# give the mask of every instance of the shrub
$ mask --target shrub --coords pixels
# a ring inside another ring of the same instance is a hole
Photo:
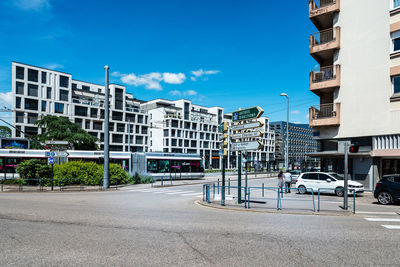
[[[128,183],[131,184],[147,184],[152,183],[153,179],[153,177],[149,175],[135,173],[135,174],[129,177],[128,179]]]
[[[103,176],[102,173],[101,165],[91,162],[73,161],[69,161],[69,162],[62,164],[54,166],[54,179],[56,180],[56,184],[58,185],[75,184],[98,185]]]
[[[120,165],[116,164],[110,164],[109,175],[110,173],[110,185],[124,184],[128,183],[128,175],[126,172]],[[103,176],[104,175],[100,176],[103,177]],[[102,173],[103,175],[103,170]]]
[[[27,183],[30,184],[38,184],[38,181],[30,180],[29,182],[29,179],[39,179],[51,178],[51,168],[49,165],[45,164],[43,160],[37,159],[32,159],[21,162],[17,167],[17,172],[23,180],[24,179],[28,179]]]

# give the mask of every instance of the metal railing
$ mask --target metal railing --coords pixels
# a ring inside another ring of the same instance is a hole
[[[332,5],[336,3],[336,0],[310,0],[313,4],[313,9],[316,9]]]
[[[336,191],[334,190],[344,191],[344,188],[335,188],[337,189],[329,188],[318,188],[318,199],[317,204],[318,202],[318,207],[317,211],[320,212],[320,208],[321,206],[320,201],[321,203],[320,197],[321,191],[331,193]],[[356,191],[353,189],[349,189],[347,190],[351,192],[349,193],[353,195],[353,209],[352,211],[354,215],[356,212]]]
[[[329,66],[317,69],[312,70],[312,82],[315,83],[327,81],[331,80],[335,80],[336,78],[335,66],[331,65],[333,66]]]
[[[318,32],[311,34],[312,36],[313,41],[312,45],[314,46],[323,44],[331,42],[336,40],[336,37],[334,32],[334,28],[330,28],[332,29],[329,29]]]
[[[337,117],[336,116],[337,114],[336,109],[336,105],[335,103],[331,103],[329,104],[325,104],[313,106],[311,107],[315,110],[314,111],[312,115],[312,119],[331,118]]]

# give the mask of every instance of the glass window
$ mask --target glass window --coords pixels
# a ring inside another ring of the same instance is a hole
[[[78,126],[82,128],[82,119],[75,118],[75,124],[80,125]]]
[[[64,110],[64,104],[60,103],[55,103],[55,113],[60,113],[62,114]]]
[[[319,180],[325,181],[329,178],[330,179],[332,178],[325,174],[319,174],[318,177],[319,175]]]
[[[20,97],[16,97],[16,108],[19,109],[21,108],[21,98]]]
[[[90,120],[85,120],[85,129],[90,129]]]
[[[61,87],[68,88],[69,82],[69,77],[65,76],[61,76],[60,74],[60,79],[59,86]]]
[[[60,101],[68,101],[68,96],[69,92],[66,90],[60,90]]]
[[[16,82],[16,94],[24,95],[24,83],[20,82]]]
[[[28,69],[28,81],[37,82],[38,82],[38,71],[36,70]]]
[[[34,124],[38,119],[38,114],[34,113],[28,113],[28,123],[30,124]]]
[[[47,99],[51,99],[51,90],[52,92],[51,88],[52,87],[47,87]]]
[[[75,115],[78,116],[87,116],[87,108],[85,107],[79,106],[75,106]]]
[[[400,7],[400,0],[393,0],[393,8],[397,8]]]
[[[77,84],[76,83],[72,83],[72,89],[75,89],[73,90],[77,89]]]
[[[136,122],[140,123],[143,123],[143,115],[138,115],[138,121]]]
[[[28,95],[31,96],[36,96],[37,98],[38,94],[38,87],[37,85],[29,84],[28,85]]]
[[[41,72],[41,82],[44,84],[48,83],[47,82],[47,73],[45,72]]]
[[[46,101],[45,101],[40,102],[42,103],[41,107],[41,111],[45,112],[46,110]]]
[[[26,98],[25,101],[25,109],[32,110],[38,110],[38,100],[30,99]]]
[[[86,91],[90,91],[90,87],[85,85],[82,85],[82,90]],[[75,86],[76,86],[76,85],[75,84]]]
[[[393,91],[396,95],[396,93],[400,93],[400,76],[396,76],[394,77],[393,78],[393,85],[394,91]]]
[[[314,180],[318,180],[318,174],[316,173],[307,173],[309,174],[304,174],[302,178],[303,179]]]
[[[16,69],[16,78],[18,79],[22,79],[23,81],[24,77],[24,68],[22,67],[17,66]]]
[[[16,122],[19,123],[23,123],[24,121],[24,113],[22,112],[16,112]]]
[[[91,117],[92,117],[96,118],[97,116],[97,109],[93,108],[91,108],[90,111]]]
[[[123,114],[124,113],[120,112],[113,111],[112,114],[112,120],[121,121],[123,120]]]
[[[395,52],[399,50],[400,50],[400,38],[396,38],[394,39],[393,40],[393,51]]]

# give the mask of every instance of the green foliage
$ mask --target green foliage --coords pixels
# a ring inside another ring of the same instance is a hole
[[[110,164],[109,175],[110,173],[110,185],[125,184],[127,184],[129,176],[121,166],[117,164]],[[102,171],[102,176],[100,177],[103,177],[103,173]]]
[[[43,143],[47,140],[51,140],[66,141],[73,145],[74,149],[79,150],[97,150],[98,148],[96,143],[98,139],[88,133],[75,123],[71,122],[68,118],[62,117],[53,116],[49,115],[44,117],[34,123],[39,127],[43,129],[43,133],[34,137],[36,139]],[[35,142],[31,143],[32,148],[36,149],[41,148],[39,144]]]
[[[21,162],[18,166],[16,170],[20,177],[24,179],[28,179],[27,183],[30,184],[38,184],[38,181],[32,180],[33,179],[40,179],[51,178],[51,168],[45,162],[45,161],[38,159],[32,159]]]
[[[12,133],[10,128],[6,126],[2,126],[4,125],[0,126],[0,138],[10,138]]]
[[[135,173],[135,174],[129,177],[128,179],[128,183],[131,184],[148,184],[153,182],[153,177],[148,175]]]

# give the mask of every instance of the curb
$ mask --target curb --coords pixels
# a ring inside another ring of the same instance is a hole
[[[241,208],[236,208],[211,205],[200,200],[197,200],[193,202],[198,205],[203,207],[216,209],[229,211],[244,212],[262,213],[273,214],[278,214],[299,215],[320,216],[349,216],[353,214],[351,212],[345,213],[335,213],[313,212],[298,212],[279,210],[281,211],[269,210],[256,210]]]

